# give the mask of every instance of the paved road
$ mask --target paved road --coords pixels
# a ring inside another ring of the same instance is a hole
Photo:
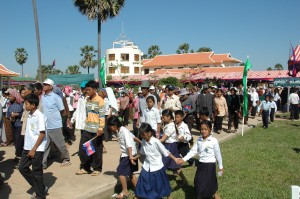
[[[118,164],[120,153],[118,142],[115,141],[103,142],[107,150],[103,157],[103,173],[98,176],[83,175],[79,176],[74,174],[79,168],[80,161],[77,154],[79,142],[79,131],[76,131],[77,139],[73,145],[69,149],[72,164],[68,167],[60,167],[59,157],[54,158],[50,161],[51,165],[44,171],[44,181],[46,186],[50,187],[49,192],[48,199],[63,199],[86,198],[105,198],[113,191],[112,189],[117,183],[116,173],[115,171]],[[0,189],[0,198],[3,199],[9,198],[16,199],[22,199],[29,198],[32,191],[29,185],[20,174],[18,170],[14,169],[14,164],[12,160],[14,157],[14,147],[12,146],[0,148],[0,172],[5,172],[6,176],[6,180],[4,184]],[[241,124],[238,133],[234,134],[229,134],[224,132],[221,134],[213,134],[221,143],[236,136],[241,136]],[[262,119],[250,119],[248,124],[256,126]],[[194,128],[193,132],[196,139],[198,133]],[[252,127],[246,126],[245,125],[245,131]],[[225,122],[223,127],[226,128]],[[133,127],[130,125],[129,129]]]

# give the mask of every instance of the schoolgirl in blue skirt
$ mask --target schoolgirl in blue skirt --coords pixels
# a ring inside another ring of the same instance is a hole
[[[116,116],[112,116],[108,121],[107,124],[110,130],[118,135],[121,152],[120,160],[119,165],[117,169],[117,173],[122,186],[122,192],[118,194],[114,194],[113,197],[121,199],[122,198],[128,198],[129,194],[127,187],[127,181],[126,177],[128,176],[130,178],[133,185],[135,188],[137,181],[137,179],[133,173],[133,172],[138,171],[138,161],[133,159],[134,155],[138,154],[137,153],[136,147],[133,136],[129,130],[123,126],[119,120]]]
[[[135,194],[137,198],[153,199],[157,199],[161,198],[166,197],[170,198],[171,188],[168,177],[166,173],[166,170],[163,164],[162,159],[162,155],[165,157],[170,157],[174,161],[178,160],[164,147],[164,146],[158,139],[152,136],[152,129],[150,124],[146,123],[142,123],[139,130],[141,137],[143,138],[141,146],[140,154],[145,155],[145,159],[142,168],[142,170],[137,182]]]
[[[181,164],[185,161],[187,161],[191,158],[197,154],[199,155],[199,165],[198,165],[194,180],[195,197],[196,199],[211,198],[215,198],[217,199],[221,197],[217,193],[218,188],[218,184],[216,174],[216,161],[218,162],[219,170],[220,175],[222,175],[224,171],[220,149],[217,139],[211,136],[212,125],[210,121],[205,121],[205,120],[200,123],[200,129],[201,135],[197,141],[187,155],[181,160],[176,162]]]
[[[174,119],[173,112],[169,109],[165,109],[162,113],[162,120],[164,123],[163,131],[163,135],[161,139],[159,140],[164,144],[166,149],[172,153],[176,158],[180,158],[181,157],[178,151],[178,142],[179,132],[175,124]],[[187,184],[188,183],[186,179],[181,170],[181,165],[176,164],[176,162],[169,157],[163,157],[163,162],[165,167],[181,177],[183,181],[183,183]]]

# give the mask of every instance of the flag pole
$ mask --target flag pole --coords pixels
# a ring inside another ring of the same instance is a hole
[[[245,117],[243,115],[242,126],[242,137],[244,133],[244,121]]]

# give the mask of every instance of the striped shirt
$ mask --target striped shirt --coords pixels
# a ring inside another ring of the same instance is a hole
[[[97,133],[98,130],[103,130],[103,129],[105,125],[105,112],[104,99],[99,96],[96,93],[96,96],[92,99],[88,99],[86,103],[86,120],[84,130],[85,130],[92,133]]]

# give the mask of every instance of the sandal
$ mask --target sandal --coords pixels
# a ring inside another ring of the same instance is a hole
[[[112,198],[122,199],[126,199],[129,198],[129,194],[127,195],[122,194],[124,193],[120,193],[118,194],[116,193],[112,195]]]
[[[101,174],[101,172],[99,171],[93,171],[91,174],[91,176],[97,176]]]
[[[80,175],[87,174],[90,173],[84,169],[81,169],[77,171],[76,174],[76,175]]]

